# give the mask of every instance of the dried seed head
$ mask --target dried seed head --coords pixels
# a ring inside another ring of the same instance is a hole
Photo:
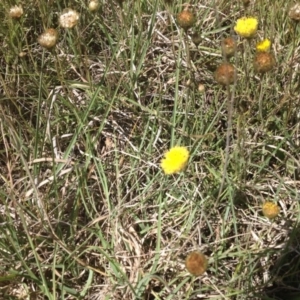
[[[24,12],[22,7],[20,6],[16,6],[18,5],[11,7],[9,11],[9,15],[11,18],[18,19],[22,16]]]
[[[229,63],[222,63],[217,69],[215,72],[215,79],[219,84],[224,85],[229,85],[234,83],[235,75],[235,69],[233,65]]]
[[[56,30],[52,28],[48,29],[38,37],[38,43],[43,47],[47,49],[50,49],[54,47],[57,43],[58,38],[58,34],[57,30]]]
[[[266,202],[265,202],[262,207],[262,211],[264,216],[270,219],[273,219],[277,217],[280,211],[280,210],[279,206],[275,203],[270,201]]]
[[[196,18],[193,12],[192,12],[188,10],[185,10],[183,11],[177,15],[177,21],[179,25],[180,26],[185,30],[187,30],[192,27],[195,23],[196,22]]]
[[[275,59],[273,54],[268,52],[257,52],[254,58],[254,68],[256,72],[260,73],[264,73],[270,71],[275,65]]]
[[[207,257],[206,259],[205,255],[198,251],[192,251],[187,257],[185,261],[185,265],[188,272],[193,275],[195,276],[199,276],[201,275],[207,270],[208,262]]]
[[[234,38],[230,37],[223,39],[222,43],[221,44],[222,51],[223,55],[229,58],[233,56],[234,56],[236,49],[236,42]]]
[[[98,10],[100,6],[100,2],[97,0],[92,0],[89,2],[88,9],[89,7],[89,11],[94,12]]]
[[[61,27],[66,28],[72,28],[78,23],[79,17],[79,13],[74,10],[70,9],[71,8],[66,8],[62,13],[59,18],[59,23]]]
[[[300,20],[300,3],[297,3],[293,5],[290,9],[288,14],[290,18],[294,21],[299,22]]]

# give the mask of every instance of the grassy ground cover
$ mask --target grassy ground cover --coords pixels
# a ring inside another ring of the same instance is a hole
[[[290,13],[293,0],[236,0],[192,1],[188,3],[161,0],[121,1],[101,1],[98,11],[90,12],[87,1],[16,1],[4,0],[0,2],[0,175],[0,299],[186,300],[207,299],[300,299],[299,177],[300,59],[300,26],[293,18],[300,16],[300,9]],[[186,170],[167,176],[159,165],[164,153],[173,146],[185,146],[190,155]],[[254,63],[256,43],[266,38],[272,42],[270,52],[274,58],[274,67],[263,74],[257,70],[264,62]],[[185,268],[185,258],[194,250],[200,250],[208,258],[208,268],[202,276],[193,276]],[[236,21],[245,16],[258,20],[258,30],[252,38],[244,38],[235,32]],[[216,78],[218,67],[225,61],[235,67],[230,84],[219,84]],[[71,8],[79,13],[78,23],[72,28],[64,29],[59,20],[65,8]],[[50,27],[58,31],[58,43],[50,49],[41,46],[41,34]],[[196,16],[194,25],[186,30],[180,27],[176,16],[188,7]],[[279,216],[271,220],[262,214],[262,205],[268,200],[280,208]],[[221,45],[225,38],[233,38],[237,45],[231,59],[222,54]],[[11,16],[11,8],[17,4],[24,8],[21,16]]]

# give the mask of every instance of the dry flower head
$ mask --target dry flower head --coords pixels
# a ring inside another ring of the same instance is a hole
[[[57,43],[58,38],[58,34],[57,30],[56,30],[52,28],[48,29],[38,37],[38,41],[41,46],[47,49],[50,49],[54,47]]]
[[[199,276],[203,274],[207,269],[208,263],[208,261],[205,255],[198,251],[192,251],[187,257],[185,261],[185,265],[188,272],[193,275],[195,276]]]
[[[66,8],[62,13],[59,18],[59,23],[61,27],[66,28],[72,28],[78,23],[79,17],[79,13],[72,9],[68,8]]]
[[[299,22],[300,20],[300,3],[297,3],[293,5],[290,9],[288,14],[290,18],[294,21]]]
[[[261,73],[265,73],[271,70],[275,65],[275,59],[273,54],[268,52],[257,52],[254,58],[254,68],[256,72]]]
[[[215,72],[215,79],[219,84],[224,85],[229,85],[234,83],[235,77],[235,69],[233,65],[225,62],[220,65]]]
[[[11,18],[18,19],[22,16],[24,12],[22,6],[18,6],[16,5],[12,7],[11,7],[9,11],[9,15]]]
[[[227,57],[228,58],[233,57],[236,51],[236,43],[235,39],[231,37],[226,37],[228,38],[223,39],[221,45],[223,55]]]
[[[186,9],[177,15],[177,21],[180,27],[181,27],[185,30],[187,30],[190,28],[194,25],[196,21],[196,17],[195,17],[194,13],[187,9]]]

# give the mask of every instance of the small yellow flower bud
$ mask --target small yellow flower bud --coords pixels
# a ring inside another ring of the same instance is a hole
[[[275,203],[270,201],[266,202],[265,202],[262,207],[262,211],[264,216],[270,219],[273,219],[277,217],[280,211],[280,210],[279,206]]]
[[[269,39],[265,39],[261,41],[256,44],[256,50],[259,52],[268,52],[270,49],[271,45],[271,41]]]

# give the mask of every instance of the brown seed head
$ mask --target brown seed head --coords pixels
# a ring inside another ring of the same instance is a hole
[[[288,14],[291,19],[296,22],[299,22],[300,20],[300,3],[297,3],[293,5],[290,9]]]
[[[192,11],[186,10],[185,10],[183,11],[177,15],[177,21],[179,25],[180,26],[184,29],[187,30],[192,27],[195,23],[196,22],[196,18]]]
[[[270,219],[273,219],[279,215],[280,210],[279,206],[275,203],[270,201],[266,202],[265,202],[262,207],[262,211],[264,216]]]
[[[217,69],[215,72],[215,79],[219,84],[224,85],[229,85],[234,83],[235,75],[235,69],[233,65],[229,63],[222,63]]]
[[[199,276],[203,274],[207,269],[208,263],[207,259],[205,256],[205,255],[198,251],[192,251],[187,257],[185,261],[185,265],[188,272],[193,275],[195,276]]]
[[[268,52],[257,52],[254,58],[254,68],[256,72],[260,73],[264,73],[270,71],[275,65],[275,59],[273,54]]]
[[[236,42],[234,38],[230,37],[223,39],[221,45],[223,55],[229,58],[233,56],[234,56],[236,49]]]
[[[43,47],[47,49],[51,49],[52,48],[56,45],[58,38],[58,34],[57,30],[56,30],[52,28],[48,29],[38,37],[38,43]]]
[[[16,6],[18,5],[11,7],[9,11],[9,16],[14,19],[19,19],[23,14],[23,8],[20,6]]]

